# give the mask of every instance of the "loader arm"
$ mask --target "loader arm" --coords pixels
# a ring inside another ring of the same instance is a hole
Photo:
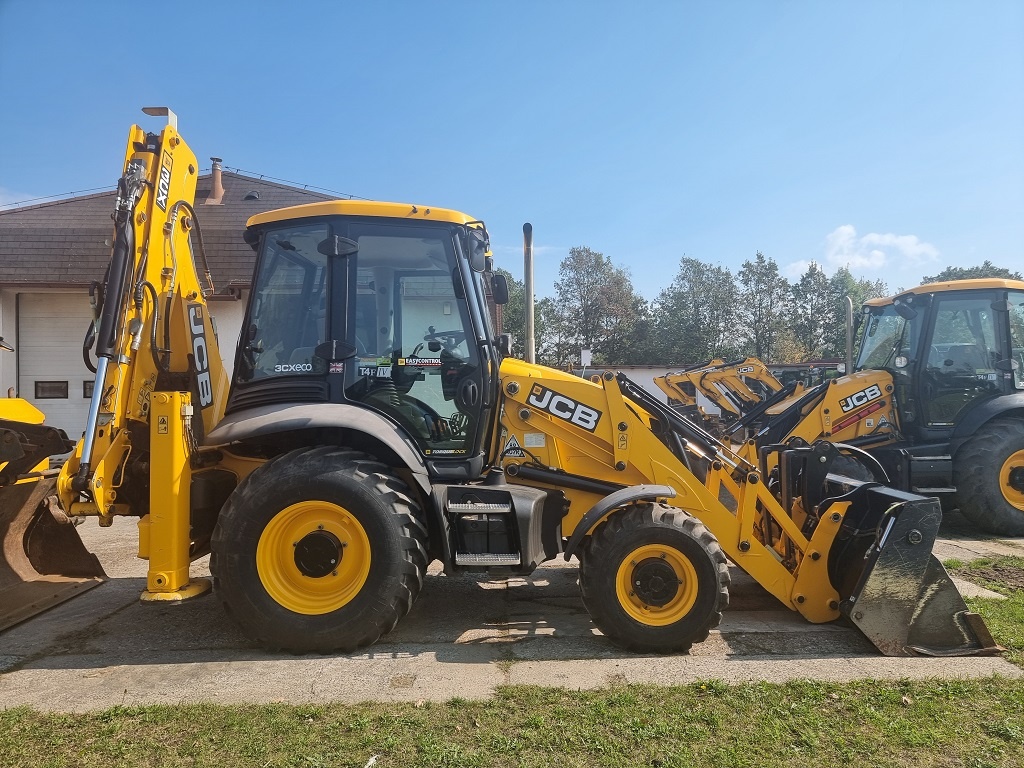
[[[532,445],[526,461],[504,458],[504,470],[519,483],[562,490],[570,501],[562,532],[577,542],[596,521],[585,513],[600,506],[602,490],[587,490],[585,482],[615,482],[619,487],[667,487],[675,491],[670,503],[704,523],[728,557],[786,606],[813,622],[827,622],[849,614],[881,651],[888,654],[991,653],[996,647],[981,623],[968,610],[930,551],[941,516],[935,501],[827,472],[840,453],[824,440],[812,446],[777,446],[764,452],[777,454],[772,462],[779,470],[769,477],[767,454],[755,459],[748,449],[740,453],[673,411],[623,375],[607,372],[596,382],[550,378],[542,368],[506,359],[501,368],[502,388],[507,398],[502,427],[522,445]],[[887,540],[886,535],[895,525],[904,532],[903,538]],[[879,593],[894,582],[899,586],[884,599]],[[897,619],[893,599],[902,611]]]

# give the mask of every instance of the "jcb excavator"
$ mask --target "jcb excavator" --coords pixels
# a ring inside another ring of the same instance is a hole
[[[195,261],[204,262],[199,225],[192,207],[197,163],[171,121],[158,135],[131,128],[116,208],[114,243],[95,340],[97,376],[85,434],[59,476],[58,493],[69,516],[139,517],[139,556],[150,560],[144,601],[185,600],[210,587],[189,575],[189,562],[209,551],[216,594],[244,631],[267,647],[301,652],[349,651],[374,642],[408,612],[423,584],[428,561],[439,560],[447,573],[528,574],[545,560],[579,556],[582,599],[602,632],[625,648],[648,652],[682,651],[709,635],[728,603],[728,559],[742,567],[783,604],[816,623],[847,617],[885,654],[979,654],[999,651],[981,619],[970,612],[931,551],[941,514],[934,500],[828,473],[838,453],[830,443],[772,449],[779,478],[770,482],[762,459],[749,460],[669,409],[621,374],[606,371],[595,382],[510,358],[490,325],[486,297],[488,282],[497,303],[507,298],[507,285],[492,273],[487,230],[481,221],[451,210],[419,205],[354,201],[321,202],[253,216],[244,236],[256,253],[255,277],[228,387]]]
[[[866,301],[859,319],[858,352],[852,372],[778,402],[774,400],[752,442],[759,446],[787,443],[811,444],[822,439],[842,444],[847,454],[856,451],[874,479],[912,492],[939,498],[945,506],[956,507],[979,528],[999,535],[1024,536],[1024,281],[975,279],[921,285],[897,296]],[[749,423],[741,418],[732,429],[743,429]]]
[[[727,362],[718,358],[654,378],[655,383],[671,401],[677,401],[676,409],[690,420],[699,423],[716,435],[733,435],[739,430],[732,426],[741,420],[746,428],[759,424],[770,407],[790,396],[804,390],[802,382],[784,386],[758,358],[748,357]],[[706,398],[719,409],[720,413],[716,415],[706,412],[698,401],[698,393]]]
[[[724,434],[736,442],[751,438],[743,453],[754,456],[757,447],[782,444],[809,445],[820,439],[838,443],[846,455],[857,454],[861,466],[854,474],[917,493],[939,498],[943,506],[957,508],[980,529],[999,535],[1024,536],[1024,282],[1015,280],[973,279],[921,285],[897,296],[866,301],[857,320],[857,355],[852,372],[809,388],[783,389],[726,426]],[[671,395],[668,375],[655,382]]]

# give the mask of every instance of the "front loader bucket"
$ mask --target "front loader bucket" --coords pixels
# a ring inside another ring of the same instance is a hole
[[[930,656],[995,655],[1002,650],[994,641],[982,618],[971,611],[932,550],[942,517],[939,501],[869,483],[858,486],[848,497],[852,502],[829,558],[829,573],[841,597],[840,609],[883,654],[891,656],[925,655]]]
[[[32,482],[24,482],[0,487],[0,539],[3,557],[0,561],[0,631],[102,583],[107,578],[97,558],[86,550],[74,527],[55,506],[55,479],[47,478]]]

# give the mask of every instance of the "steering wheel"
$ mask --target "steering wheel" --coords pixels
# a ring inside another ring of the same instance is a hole
[[[445,349],[450,350],[466,339],[466,334],[463,330],[459,329],[444,331],[435,331],[433,326],[429,326],[428,333],[422,338],[427,342],[436,341],[441,343]]]

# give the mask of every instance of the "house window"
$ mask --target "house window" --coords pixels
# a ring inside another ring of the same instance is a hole
[[[91,399],[93,393],[94,385],[94,381],[88,380],[83,382],[83,398],[87,399]]]
[[[67,381],[35,381],[35,400],[48,399],[68,399],[69,395],[69,386]]]

